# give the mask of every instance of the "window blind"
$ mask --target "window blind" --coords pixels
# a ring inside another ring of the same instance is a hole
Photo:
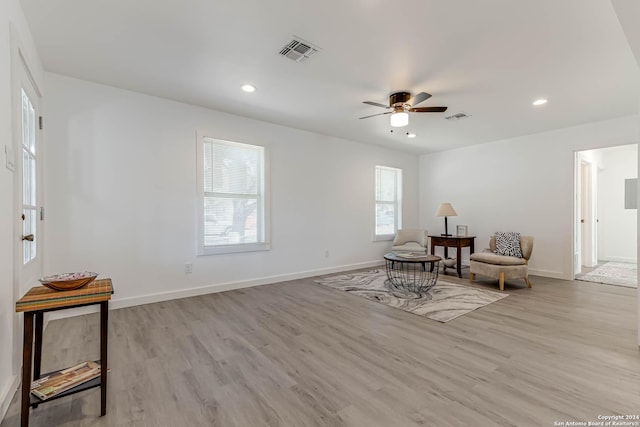
[[[375,236],[390,236],[395,235],[400,226],[401,220],[401,203],[402,181],[402,170],[383,166],[376,166],[375,173]]]
[[[234,245],[256,243],[261,243],[265,241],[264,224],[264,147],[219,140],[205,137],[203,141],[204,163],[203,173],[204,221],[204,246]]]

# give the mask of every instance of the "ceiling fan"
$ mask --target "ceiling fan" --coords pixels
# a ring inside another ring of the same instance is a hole
[[[418,104],[430,98],[432,95],[425,92],[421,92],[412,97],[410,93],[406,92],[398,92],[390,95],[389,100],[389,106],[374,102],[364,101],[363,103],[391,110],[386,112],[362,117],[359,119],[364,119],[381,115],[391,114],[390,123],[392,127],[400,127],[408,125],[408,112],[443,112],[447,110],[447,107],[414,107]]]

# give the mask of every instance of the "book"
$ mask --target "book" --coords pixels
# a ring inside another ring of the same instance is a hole
[[[396,256],[407,259],[418,258],[426,257],[428,255],[424,252],[408,252],[404,253],[396,253]]]
[[[59,371],[33,381],[31,385],[31,393],[42,400],[48,399],[54,396],[97,377],[100,376],[101,368],[98,363],[91,361],[87,361]]]

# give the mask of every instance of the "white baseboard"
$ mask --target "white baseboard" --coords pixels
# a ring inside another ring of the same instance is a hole
[[[335,273],[363,268],[368,268],[380,266],[384,264],[383,260],[372,261],[326,268],[272,276],[247,280],[208,285],[199,287],[168,291],[145,295],[117,299],[117,296],[112,299],[109,304],[110,310],[189,297],[233,290],[282,282]],[[96,305],[84,307],[75,309],[53,312],[47,316],[49,320],[52,320],[88,314],[97,313],[100,308]]]
[[[552,278],[557,279],[568,280],[572,280],[573,276],[569,273],[554,271],[536,269],[528,268],[528,274],[531,275]]]
[[[90,314],[97,313],[99,312],[99,305],[95,304],[97,305],[93,305],[79,308],[62,310],[60,311],[54,311],[46,314],[44,318],[44,327],[45,331],[49,322],[54,320],[72,317]],[[113,309],[113,306],[109,305],[110,310]]]
[[[4,419],[4,415],[5,416],[11,402],[19,385],[19,379],[17,375],[12,375],[8,380],[4,386],[0,391],[0,420]]]

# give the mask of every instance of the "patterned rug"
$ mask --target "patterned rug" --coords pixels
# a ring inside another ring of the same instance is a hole
[[[637,264],[633,263],[612,262],[608,262],[588,273],[576,277],[576,280],[601,283],[605,284],[636,288],[637,288]]]
[[[409,295],[399,296],[396,292],[392,292],[385,283],[387,279],[386,272],[382,270],[373,270],[362,272],[333,276],[314,281],[319,284],[348,292],[389,306],[444,323],[508,296],[508,294],[479,289],[438,280],[436,285],[423,296]]]

